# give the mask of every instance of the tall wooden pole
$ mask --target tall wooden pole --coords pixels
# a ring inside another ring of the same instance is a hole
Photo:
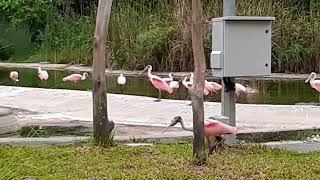
[[[192,101],[193,117],[193,127],[194,137],[193,148],[193,152],[196,157],[198,161],[203,162],[206,158],[204,151],[205,142],[204,131],[204,100],[203,93],[205,78],[205,73],[206,65],[204,52],[202,34],[203,36],[202,29],[202,7],[201,0],[192,0],[192,43],[194,63],[195,68],[194,71],[194,84],[193,89],[189,92]]]
[[[107,105],[106,85],[105,72],[105,63],[106,59],[105,55],[106,49],[105,45],[106,37],[106,31],[108,28],[112,4],[112,0],[99,0],[96,21],[96,25],[94,37],[93,48],[93,91],[92,89],[93,97],[93,118],[94,136],[95,140],[100,142],[105,140],[110,137],[110,133],[111,133],[114,127],[114,123],[108,120]]]

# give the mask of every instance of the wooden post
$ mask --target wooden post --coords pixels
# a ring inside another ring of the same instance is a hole
[[[205,142],[204,135],[204,99],[203,94],[205,78],[205,73],[206,65],[203,45],[202,32],[202,5],[201,0],[192,0],[192,43],[194,62],[195,69],[194,70],[194,84],[193,89],[189,92],[192,101],[193,117],[193,127],[194,137],[193,148],[193,152],[199,162],[204,162],[206,158],[204,151]]]
[[[105,74],[105,65],[106,59],[105,55],[106,49],[105,45],[106,37],[106,30],[108,29],[108,25],[110,17],[112,2],[112,0],[99,0],[96,21],[96,25],[94,37],[93,48],[93,91],[92,89],[93,97],[93,117],[94,137],[97,142],[102,143],[106,140],[110,138],[110,135],[114,127],[114,123],[108,120],[107,105],[106,83]]]

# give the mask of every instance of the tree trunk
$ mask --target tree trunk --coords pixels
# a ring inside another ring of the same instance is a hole
[[[105,45],[106,35],[106,30],[108,29],[108,25],[110,17],[112,2],[112,0],[99,0],[98,10],[97,11],[96,26],[93,45],[93,91],[92,89],[93,97],[93,120],[94,134],[94,138],[96,142],[103,143],[110,138],[110,135],[114,127],[114,123],[108,120],[107,105],[106,83],[105,74],[105,63],[106,59],[105,55],[106,49]]]
[[[204,135],[204,100],[203,93],[205,78],[205,71],[206,67],[202,35],[202,7],[201,0],[192,0],[192,43],[194,62],[195,69],[194,70],[194,84],[193,89],[189,92],[192,101],[193,117],[193,127],[194,135],[193,152],[199,162],[204,162],[206,158],[204,151],[205,142]]]

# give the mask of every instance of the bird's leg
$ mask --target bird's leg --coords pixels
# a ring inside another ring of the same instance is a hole
[[[213,150],[211,142],[210,137],[205,138],[207,139],[208,147],[208,155],[209,157],[212,153],[213,155]]]
[[[192,104],[191,98],[189,94],[187,100],[191,99],[189,100],[191,101],[189,105],[188,103],[187,106],[191,106]]]
[[[220,148],[223,147],[225,139],[223,137],[217,136],[216,139],[217,140],[217,144],[216,145],[218,149],[220,146]]]
[[[161,90],[157,90],[159,91],[157,100],[153,101],[156,102],[160,102],[161,100]]]
[[[209,156],[216,152],[217,150],[217,144],[213,144],[212,142],[212,138],[215,138],[213,137],[209,137],[207,138],[208,142],[208,150],[209,148],[208,152],[208,156]]]
[[[123,91],[124,89],[123,88],[125,87],[121,85],[120,90],[123,95]]]

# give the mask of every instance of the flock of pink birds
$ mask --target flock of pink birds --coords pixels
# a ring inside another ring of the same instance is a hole
[[[158,91],[158,97],[156,101],[160,101],[161,99],[161,92],[165,92],[170,94],[176,91],[179,87],[179,81],[174,81],[173,78],[173,74],[169,72],[169,77],[167,78],[162,78],[156,75],[152,75],[152,67],[151,65],[147,65],[144,70],[140,72],[140,74],[146,71],[147,71],[148,76],[149,80],[152,84]],[[204,91],[204,95],[207,96],[211,93],[217,93],[221,90],[222,86],[219,84],[215,82],[210,82],[206,80],[205,79]],[[190,73],[190,75],[184,75],[182,79],[182,85],[189,90],[192,89],[193,85],[193,81],[194,75],[193,73]],[[235,92],[237,96],[238,96],[243,93],[247,93],[247,88],[242,85],[243,84],[237,83],[235,85]]]
[[[76,83],[80,82],[81,80],[85,80],[88,75],[88,73],[86,72],[82,74],[84,75],[78,74],[72,74],[63,78],[62,81],[67,82],[67,81],[71,82]],[[49,75],[47,71],[42,69],[41,67],[38,67],[38,71],[37,75],[38,77],[41,81],[45,81],[49,79]],[[15,82],[19,82],[19,75],[18,71],[11,71],[9,75],[9,78],[13,81]]]
[[[214,150],[216,150],[218,144],[212,146],[210,138],[213,137],[218,137],[223,141],[225,135],[230,134],[236,134],[237,132],[236,127],[231,126],[214,119],[212,120],[210,119],[205,121],[204,128],[204,133],[209,145],[209,155],[213,153]],[[172,93],[176,91],[179,87],[180,81],[174,81],[173,74],[170,72],[168,78],[162,78],[156,75],[152,75],[152,65],[147,65],[144,70],[139,73],[147,72],[149,80],[153,86],[157,89],[159,93],[158,97],[156,101],[161,101],[161,92]],[[211,93],[218,93],[222,89],[221,85],[215,82],[210,82],[205,80],[204,88],[203,92],[206,97]],[[82,80],[85,80],[89,73],[85,73],[81,74],[72,74],[61,79],[65,82],[67,81],[77,83]],[[189,90],[193,88],[193,81],[194,75],[193,73],[183,76],[181,80],[183,86]],[[320,92],[320,80],[315,80],[316,75],[313,71],[305,82],[306,83],[310,82],[311,87]],[[169,128],[179,123],[180,123],[183,129],[189,131],[193,131],[193,128],[186,127],[183,120],[181,116],[176,116],[171,122],[169,126],[162,132],[164,132]],[[38,67],[38,77],[41,81],[45,81],[50,77],[47,71],[41,69],[41,67]],[[237,97],[243,93],[247,93],[247,88],[241,84],[237,83],[235,85],[235,90]],[[19,73],[16,71],[11,71],[9,77],[15,82],[19,82]],[[126,77],[121,73],[117,80],[118,85],[124,86],[126,83]],[[224,142],[220,142],[220,144]]]

